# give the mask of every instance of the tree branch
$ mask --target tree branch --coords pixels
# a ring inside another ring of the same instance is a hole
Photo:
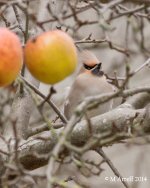
[[[129,108],[125,108],[126,105],[123,106],[100,116],[91,119],[92,127],[92,134],[101,135],[101,139],[96,143],[94,143],[94,147],[98,146],[102,146],[114,142],[119,141],[126,138],[132,138],[132,137],[141,135],[141,131],[138,130],[144,130],[145,126],[143,120],[145,115],[145,111],[144,109],[140,110],[136,110]],[[50,135],[49,135],[47,140],[36,140],[32,139],[24,144],[24,145],[19,147],[19,159],[22,165],[27,169],[33,170],[44,165],[48,163],[48,158],[43,154],[47,154],[52,151],[54,146],[57,142],[57,141],[56,137],[55,139]],[[83,120],[75,126],[71,135],[71,143],[75,145],[76,146],[81,146],[85,147],[84,145],[89,139],[91,134],[88,127],[87,122]],[[150,133],[150,127],[146,127],[146,131]],[[59,136],[60,130],[58,130],[57,135],[58,133],[58,138]],[[82,151],[83,148],[79,149]],[[143,133],[143,137],[144,135],[146,133]]]

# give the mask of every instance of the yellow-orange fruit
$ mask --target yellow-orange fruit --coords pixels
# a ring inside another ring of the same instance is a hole
[[[17,35],[6,28],[0,28],[0,87],[2,86],[6,86],[13,82],[16,78],[21,68],[22,64],[22,49],[21,44]]]
[[[72,39],[69,35],[64,32],[60,30],[52,30],[54,31],[50,31],[43,33],[35,38],[34,39],[30,39],[27,43],[24,50],[25,64],[26,62],[27,67],[33,76],[38,79],[38,80],[47,84],[54,84],[62,80],[74,72],[75,69],[77,64],[77,55],[76,48]]]

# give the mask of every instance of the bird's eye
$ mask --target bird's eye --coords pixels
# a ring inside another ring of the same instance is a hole
[[[83,64],[85,69],[89,70],[93,69],[96,65],[96,64],[92,66],[91,66],[84,64]]]

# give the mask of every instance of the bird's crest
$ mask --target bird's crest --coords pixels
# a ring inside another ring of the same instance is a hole
[[[91,52],[87,50],[86,50],[82,52],[81,55],[81,59],[82,63],[88,66],[94,66],[98,64],[99,62],[99,61],[95,55]]]

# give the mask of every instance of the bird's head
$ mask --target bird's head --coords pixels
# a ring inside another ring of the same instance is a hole
[[[85,51],[83,51],[81,55],[81,58],[83,65],[81,69],[80,73],[85,73],[83,72],[87,73],[97,76],[102,76],[104,74],[102,70],[101,71],[102,65],[102,64],[93,53],[87,50]]]

